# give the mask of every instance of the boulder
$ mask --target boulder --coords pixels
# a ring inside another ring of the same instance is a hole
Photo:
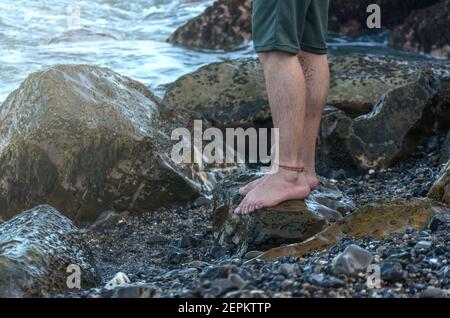
[[[216,188],[214,196],[214,235],[220,245],[232,247],[239,255],[243,255],[250,250],[263,250],[279,245],[302,241],[321,231],[329,224],[338,220],[355,209],[354,203],[332,185],[326,184],[326,180],[322,180],[322,185],[305,200],[289,201],[275,207],[259,210],[249,216],[238,216],[233,211],[243,198],[239,193],[239,188],[256,177],[255,173],[249,172],[240,172],[223,180]]]
[[[88,288],[97,287],[100,282],[100,278],[96,271],[89,249],[77,235],[77,229],[70,220],[49,205],[42,205],[21,213],[12,219],[0,225],[0,298],[11,297],[17,298],[30,297],[50,297],[56,294],[74,291],[70,287],[76,287],[76,281],[72,281],[71,274],[75,275],[78,267],[80,275],[80,287],[84,289]]]
[[[433,132],[435,125],[440,119],[439,112],[436,108],[435,98],[439,93],[433,82],[433,78],[428,72],[424,72],[417,80],[391,90],[382,96],[371,112],[352,119],[343,112],[338,110],[324,115],[322,122],[318,145],[318,170],[322,175],[329,176],[336,170],[343,169],[349,174],[356,174],[361,171],[367,170],[372,168],[376,169],[389,167],[399,159],[407,155],[422,141]]]
[[[389,42],[391,46],[408,51],[420,53],[425,53],[440,57],[450,57],[450,1],[445,0],[435,5],[412,12],[406,20],[392,31],[390,35]]]
[[[425,199],[411,199],[407,200],[391,199],[385,199],[370,203],[360,208],[355,212],[345,217],[341,220],[331,225],[321,232],[302,242],[268,250],[268,251],[260,255],[260,259],[272,259],[280,257],[300,257],[313,251],[327,249],[338,243],[342,238],[347,237],[355,239],[360,239],[368,237],[373,237],[377,239],[381,239],[396,233],[404,233],[406,229],[411,228],[417,231],[425,229],[431,218],[435,215],[450,215],[449,208],[436,201]]]
[[[201,14],[180,27],[172,33],[168,40],[168,42],[185,46],[190,48],[213,49],[223,49],[228,50],[233,49],[240,45],[246,40],[250,40],[251,36],[251,20],[252,0],[217,0]]]
[[[159,119],[159,100],[143,84],[118,74],[106,68],[87,65],[59,65],[29,75],[19,88],[10,94],[0,108],[0,217],[8,219],[24,209],[43,203],[50,204],[72,219],[82,223],[93,221],[105,210],[147,211],[173,202],[190,200],[197,192],[197,186],[175,167],[164,151],[170,144],[169,137],[160,132],[163,124]]]
[[[431,188],[428,194],[428,197],[441,201],[447,204],[450,204],[450,159],[443,167],[441,172],[437,179],[437,180]]]

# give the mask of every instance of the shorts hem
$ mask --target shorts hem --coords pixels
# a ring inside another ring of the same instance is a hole
[[[254,46],[255,50],[257,53],[261,52],[280,51],[289,53],[294,54],[298,54],[301,48],[290,45],[284,44],[271,43],[267,44]]]
[[[301,50],[306,52],[321,55],[323,55],[328,53],[328,48],[323,48],[316,47],[303,43],[301,45]]]

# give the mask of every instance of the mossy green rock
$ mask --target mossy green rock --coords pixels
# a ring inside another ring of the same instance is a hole
[[[77,287],[67,285],[69,275],[75,273],[68,266],[72,264],[78,266],[80,277],[80,287],[84,289],[96,287],[100,284],[100,278],[97,272],[89,249],[77,235],[77,229],[69,219],[50,206],[42,205],[21,213],[12,219],[0,225],[0,298],[11,297],[17,298],[30,297],[50,297],[56,294],[71,291],[70,287]]]
[[[159,115],[159,100],[142,84],[105,68],[87,65],[60,65],[29,75],[17,90],[11,93],[0,108],[0,218],[7,219],[27,208],[44,203],[50,204],[72,219],[82,223],[95,220],[102,211],[109,210],[145,211],[176,201],[187,201],[197,192],[196,188],[171,162],[163,153],[169,142],[169,138],[161,133]]]
[[[429,197],[440,201],[450,205],[450,159],[444,166],[441,172],[436,181],[430,190],[428,195]]]
[[[438,202],[426,199],[400,200],[396,199],[388,200],[385,199],[367,204],[341,220],[331,225],[321,232],[301,242],[282,247],[272,249],[259,256],[261,259],[272,259],[282,257],[300,257],[310,252],[326,250],[339,242],[342,238],[347,237],[358,239],[369,237],[373,237],[377,239],[381,239],[396,233],[402,233],[408,228],[412,228],[417,231],[425,229],[432,216],[442,214],[449,215],[450,210]]]
[[[305,200],[295,200],[286,202],[272,208],[261,209],[248,216],[235,215],[234,210],[243,198],[239,193],[239,188],[254,179],[257,175],[253,172],[246,172],[242,171],[224,179],[215,189],[214,198],[214,234],[219,244],[232,247],[238,254],[243,255],[249,250],[263,250],[279,245],[302,241],[323,230],[327,225],[338,220],[355,209],[354,203],[336,188],[328,184],[326,180],[322,180],[322,185]]]

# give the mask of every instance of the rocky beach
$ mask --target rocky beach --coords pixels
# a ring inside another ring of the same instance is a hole
[[[390,56],[356,50],[345,54],[330,54],[331,86],[320,129],[317,151],[320,186],[305,200],[289,201],[249,216],[238,216],[233,211],[241,199],[239,187],[261,175],[256,164],[175,163],[171,156],[173,130],[180,127],[192,130],[193,120],[201,120],[205,127],[263,128],[272,126],[262,69],[254,55],[220,59],[199,65],[172,81],[156,88],[109,67],[83,63],[56,64],[31,72],[0,105],[0,297],[115,298],[216,298],[285,298],[300,297],[441,298],[450,296],[450,67],[448,60],[450,37],[450,1],[377,1],[389,8],[384,31],[389,50],[409,51]],[[251,39],[251,0],[219,0],[207,3],[207,10],[174,29],[164,45],[176,45],[188,50],[215,50],[220,53],[247,50]],[[330,29],[341,37],[376,36],[359,24],[365,1],[350,1],[348,6],[339,6],[337,1],[330,7]],[[84,38],[105,38],[109,41],[120,41],[119,37],[84,28],[56,36],[49,44],[58,45]],[[80,285],[74,288],[69,282],[70,269],[80,270]],[[431,15],[430,24],[418,22]]]

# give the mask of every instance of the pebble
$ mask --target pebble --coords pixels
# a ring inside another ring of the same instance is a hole
[[[428,287],[421,293],[421,297],[424,298],[441,298],[445,297],[447,293],[443,290],[439,288],[433,287]]]
[[[130,283],[130,280],[126,274],[122,272],[118,272],[105,286],[104,288],[108,290],[111,290],[116,288],[122,286],[126,285]]]
[[[402,265],[398,262],[382,262],[380,265],[381,275],[381,279],[392,283],[405,281],[407,277],[407,272],[403,270]]]
[[[323,274],[312,274],[307,277],[307,281],[312,284],[315,285],[327,288],[334,287],[332,288],[341,287],[345,285],[344,281],[333,276],[331,276]]]
[[[420,250],[427,250],[431,248],[432,244],[432,242],[430,241],[421,240],[423,241],[419,241],[415,246],[415,249]]]
[[[372,253],[355,244],[351,244],[340,254],[334,258],[332,266],[333,273],[339,274],[352,275],[358,272],[366,270],[372,261],[374,257]]]

